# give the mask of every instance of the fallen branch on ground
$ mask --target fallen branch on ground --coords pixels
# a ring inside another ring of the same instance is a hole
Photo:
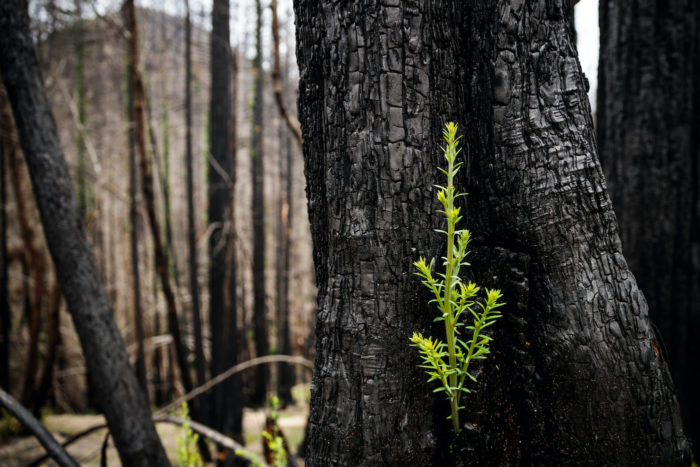
[[[156,411],[153,416],[153,421],[157,423],[162,422],[182,424],[182,419],[164,414],[168,411],[178,407],[195,397],[207,391],[237,373],[261,364],[282,362],[302,365],[310,369],[313,367],[313,363],[305,357],[284,355],[270,355],[259,357],[237,364],[169,404],[164,406]],[[234,440],[212,429],[194,421],[190,421],[191,429],[233,451],[238,455],[254,462],[260,461],[262,465],[266,465]],[[101,424],[89,428],[73,435],[64,441],[60,447],[64,449],[76,441],[98,430],[107,428],[107,424]],[[37,467],[50,456],[47,454],[30,463],[28,467]],[[105,442],[109,441],[107,436]]]
[[[43,458],[51,457],[62,467],[80,467],[74,458],[70,456],[45,427],[24,407],[4,390],[0,389],[0,406],[4,407],[7,411],[19,420],[38,440],[46,450],[47,454]]]

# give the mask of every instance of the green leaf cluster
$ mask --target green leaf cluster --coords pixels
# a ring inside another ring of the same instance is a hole
[[[472,235],[468,229],[458,230],[457,225],[462,218],[459,207],[455,206],[455,200],[465,194],[456,192],[453,180],[463,162],[455,162],[460,150],[457,124],[448,123],[443,133],[446,144],[443,150],[447,164],[447,169],[438,168],[447,176],[447,186],[438,186],[438,199],[444,208],[437,212],[445,215],[448,230],[436,230],[446,236],[446,255],[443,259],[444,272],[433,272],[435,260],[431,259],[429,263],[422,256],[414,265],[425,286],[432,292],[434,298],[429,302],[437,304],[438,316],[434,319],[445,323],[445,341],[435,338],[427,337],[415,332],[411,338],[411,345],[419,349],[422,360],[421,366],[430,377],[429,382],[436,381],[438,385],[434,392],[444,392],[450,403],[453,429],[457,434],[460,430],[459,415],[461,394],[471,392],[466,385],[467,379],[475,382],[476,378],[470,371],[470,363],[474,360],[485,359],[489,352],[491,338],[483,332],[501,316],[499,309],[504,303],[499,301],[502,297],[501,291],[496,289],[485,289],[485,300],[476,298],[481,289],[471,281],[465,284],[460,277],[460,270],[470,264],[466,261],[468,250]]]
[[[193,432],[189,424],[189,412],[187,403],[183,401],[182,410],[182,417],[184,422],[182,426],[182,430],[181,434],[177,439],[177,459],[176,463],[177,467],[203,467],[203,462],[197,448],[198,434]]]
[[[272,455],[272,467],[285,467],[288,465],[287,460],[287,456],[284,438],[281,435],[278,423],[279,415],[280,401],[277,396],[272,396],[268,404],[271,410],[270,418],[272,419],[272,432],[264,431],[262,432],[265,441]]]

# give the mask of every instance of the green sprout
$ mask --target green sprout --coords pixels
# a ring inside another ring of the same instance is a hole
[[[177,439],[177,459],[176,463],[177,467],[201,467],[203,463],[197,447],[199,435],[193,432],[189,424],[189,411],[187,403],[183,401],[182,408],[182,414],[183,422],[181,435]]]
[[[486,299],[479,302],[476,297],[481,288],[470,281],[464,284],[459,275],[461,268],[470,264],[465,260],[469,253],[467,249],[472,237],[469,230],[457,230],[456,226],[462,218],[459,207],[455,207],[454,201],[465,193],[456,193],[453,180],[463,162],[455,163],[455,159],[461,150],[458,146],[460,138],[456,136],[458,128],[455,123],[448,123],[442,132],[446,143],[443,151],[448,164],[447,169],[437,168],[447,176],[447,187],[435,186],[439,189],[437,197],[444,209],[436,212],[443,214],[447,221],[447,231],[437,230],[447,236],[447,250],[444,259],[444,273],[436,273],[437,278],[433,276],[434,257],[428,264],[422,256],[414,265],[423,283],[432,293],[434,297],[429,303],[436,303],[439,314],[435,321],[443,321],[445,325],[446,342],[416,333],[411,338],[411,345],[418,348],[423,360],[421,366],[429,376],[428,382],[437,381],[438,385],[434,392],[445,392],[451,406],[451,418],[455,434],[460,432],[459,414],[461,394],[471,392],[465,385],[467,377],[476,383],[476,378],[468,371],[472,360],[485,359],[488,354],[491,338],[482,332],[502,316],[498,310],[504,303],[499,301],[502,297],[501,291],[496,289],[485,289]],[[469,326],[459,320],[463,314],[474,319]],[[471,335],[465,341],[459,330],[471,331]]]
[[[287,446],[278,424],[279,417],[280,401],[277,396],[272,396],[268,403],[271,410],[270,416],[266,420],[266,428],[263,432],[265,450],[269,450],[272,458],[272,467],[287,467]]]

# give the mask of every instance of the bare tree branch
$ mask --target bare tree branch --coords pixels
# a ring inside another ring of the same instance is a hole
[[[183,403],[207,391],[235,374],[247,369],[261,364],[283,362],[297,364],[305,366],[310,369],[313,368],[313,363],[304,357],[284,355],[267,355],[269,356],[258,357],[236,365],[221,373],[204,384],[198,387],[156,411],[153,416],[160,415],[168,411],[178,407]]]
[[[264,461],[254,454],[244,448],[245,447],[229,437],[207,426],[189,419],[188,423],[191,429],[195,432],[214,441],[224,447],[233,450],[237,456],[246,458],[256,463],[256,465],[267,465]],[[73,435],[60,445],[51,438],[58,448],[62,450],[66,447],[82,438],[102,429],[108,428],[107,424],[97,424]],[[184,420],[176,416],[166,414],[153,417],[153,423],[169,423],[181,426],[184,424]],[[100,448],[101,458],[101,463],[106,465],[106,449],[110,436],[108,430]],[[27,467],[37,467],[47,460],[50,455],[44,455],[30,463]],[[72,467],[79,464],[65,464]],[[52,436],[47,432],[48,436]],[[59,465],[63,465],[59,461]]]
[[[289,111],[284,101],[279,48],[280,41],[279,36],[279,28],[277,12],[277,0],[271,0],[270,7],[272,14],[272,30],[274,45],[274,55],[272,75],[274,95],[279,109],[282,116],[285,120],[290,130],[298,143],[300,149],[302,146],[302,135],[299,120],[293,115]]]
[[[0,405],[3,407],[21,422],[38,440],[47,451],[47,455],[53,458],[60,466],[75,467],[79,467],[79,465],[52,436],[48,431],[33,415],[11,396],[0,388]]]

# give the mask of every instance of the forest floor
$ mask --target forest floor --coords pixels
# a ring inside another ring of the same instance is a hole
[[[23,467],[42,456],[45,452],[43,448],[33,436],[11,438],[0,445],[0,467]],[[70,436],[97,425],[104,424],[104,417],[100,415],[61,414],[44,416],[42,421],[60,443]],[[292,452],[296,453],[297,447],[303,438],[308,412],[308,406],[304,401],[286,408],[280,412],[279,424],[287,439]],[[70,445],[67,450],[82,466],[99,466],[101,448],[106,432],[106,428],[94,432]],[[268,411],[261,409],[254,410],[246,408],[243,415],[244,435],[247,449],[258,454],[262,454],[262,432]],[[157,429],[170,460],[174,465],[177,451],[177,439],[182,433],[181,427],[167,423],[158,423]],[[119,458],[113,443],[110,443],[107,453],[107,466],[120,466]],[[44,465],[57,465],[52,462],[48,462]]]

